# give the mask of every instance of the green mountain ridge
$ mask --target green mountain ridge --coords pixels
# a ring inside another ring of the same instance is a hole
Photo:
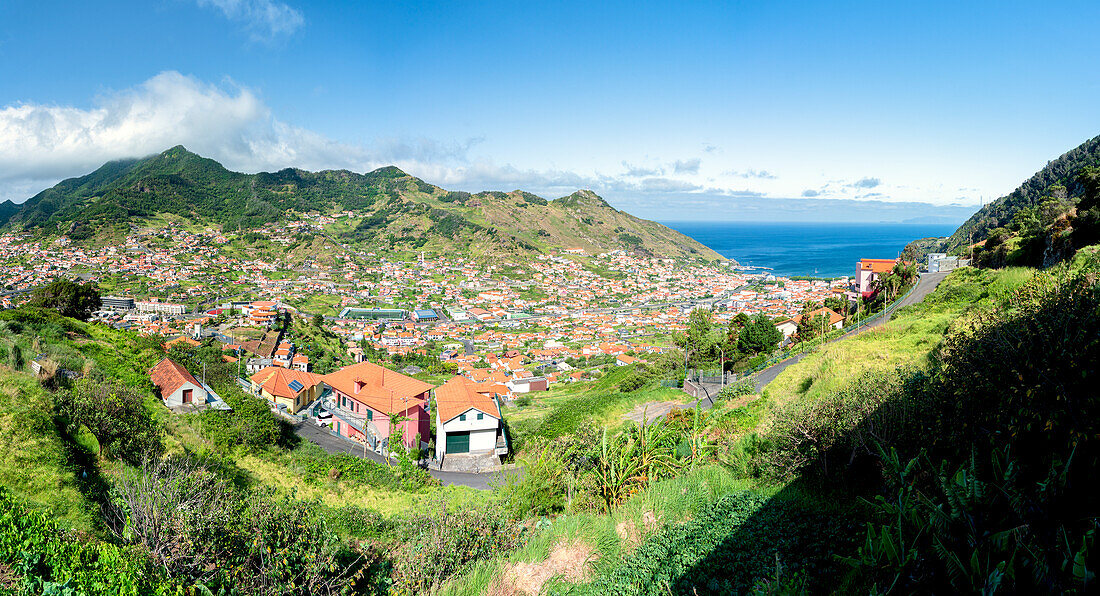
[[[1092,138],[1048,163],[1011,193],[984,206],[958,228],[955,233],[946,240],[941,249],[958,253],[970,244],[987,240],[991,231],[1009,225],[1021,210],[1039,207],[1048,200],[1060,201],[1067,210],[1087,192],[1087,185],[1080,177],[1086,168],[1100,166],[1100,136]]]
[[[330,233],[332,242],[398,251],[468,251],[475,254],[532,253],[557,248],[579,248],[589,254],[618,250],[659,257],[717,260],[722,257],[697,241],[655,222],[644,220],[616,209],[589,189],[550,201],[521,190],[471,193],[441,189],[391,166],[361,174],[345,170],[308,171],[294,168],[251,174],[230,171],[217,162],[177,146],[148,158],[111,161],[85,176],[68,179],[33,196],[21,205],[0,206],[0,224],[45,235],[66,234],[75,242],[116,239],[128,233],[132,225],[163,214],[177,215],[227,232],[252,230],[307,214],[337,215],[350,212],[346,225]]]

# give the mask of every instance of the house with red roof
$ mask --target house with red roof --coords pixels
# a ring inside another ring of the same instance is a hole
[[[194,377],[186,368],[167,357],[165,357],[149,371],[150,377],[158,392],[165,406],[175,411],[196,411],[211,407],[218,409],[230,409],[219,396],[208,387]]]
[[[887,273],[891,271],[898,260],[896,259],[861,259],[857,265],[856,283],[858,292],[865,297],[871,296],[874,292],[874,283],[878,280],[883,278]]]
[[[455,376],[435,390],[436,439],[435,456],[445,466],[447,456],[459,454],[500,456],[508,453],[508,445],[497,395],[488,391],[462,376]]]
[[[415,447],[418,435],[421,447],[426,446],[430,433],[430,421],[428,415],[429,394],[433,385],[368,362],[362,362],[322,376],[322,380],[332,391],[322,397],[324,407],[333,414],[333,430],[341,435],[354,440],[365,441],[377,451],[384,451],[391,438],[391,429],[407,447]]]
[[[321,375],[275,366],[269,366],[251,375],[250,380],[253,394],[262,397],[280,409],[284,409],[291,414],[295,414],[318,399],[324,388],[324,384]]]

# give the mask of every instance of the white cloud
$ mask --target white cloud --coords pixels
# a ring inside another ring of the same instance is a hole
[[[381,139],[373,149],[337,141],[276,119],[254,91],[230,82],[218,87],[176,72],[162,72],[134,88],[100,97],[93,108],[83,108],[25,103],[0,108],[0,198],[20,201],[63,178],[88,173],[109,160],[151,155],[180,144],[199,154],[216,159],[230,169],[250,172],[279,169],[290,166],[312,169],[345,168],[362,171],[389,164],[415,169],[422,164],[440,165],[465,160],[465,154],[479,139],[449,144],[427,139]]]
[[[254,40],[269,40],[281,35],[289,35],[304,25],[304,18],[301,12],[285,3],[272,0],[198,0],[198,6],[211,7],[221,11],[226,18],[243,24]]]
[[[697,158],[685,160],[678,160],[674,162],[673,167],[674,172],[678,174],[698,174],[701,163],[701,159]]]
[[[868,189],[877,187],[882,184],[880,178],[868,177],[864,177],[848,185],[849,186],[855,188]]]
[[[745,209],[754,199],[763,203],[774,197],[867,198],[904,199],[921,191],[910,191],[898,198],[900,187],[881,184],[878,179],[852,176],[816,182],[785,171],[781,180],[765,170],[718,170],[721,174],[704,172],[700,158],[669,162],[647,157],[640,166],[625,161],[612,165],[609,173],[562,168],[534,169],[494,161],[491,157],[472,154],[483,139],[477,138],[449,142],[423,138],[379,138],[367,144],[343,142],[277,119],[256,91],[227,80],[215,85],[173,71],[161,73],[132,88],[104,94],[87,107],[24,103],[0,107],[0,198],[21,201],[67,177],[85,175],[110,160],[151,155],[178,144],[217,161],[232,170],[250,172],[296,167],[313,170],[346,168],[360,173],[391,164],[443,188],[471,191],[523,189],[550,198],[567,195],[580,188],[592,189],[628,212],[651,207],[685,214],[698,201],[711,201],[703,212],[720,217],[732,208],[729,199],[738,198],[737,209]]]

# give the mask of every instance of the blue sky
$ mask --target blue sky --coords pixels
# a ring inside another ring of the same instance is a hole
[[[0,11],[0,197],[21,201],[63,177],[83,174],[109,159],[150,154],[180,143],[238,170],[347,168],[360,171],[391,163],[442,187],[469,190],[525,188],[551,198],[588,186],[627,211],[657,220],[874,219],[877,201],[891,201],[891,220],[937,215],[963,219],[980,201],[1007,193],[1049,160],[1100,132],[1098,55],[1093,40],[1100,5],[1086,3],[695,2],[310,3],[293,0],[161,0],[104,4],[2,0]]]

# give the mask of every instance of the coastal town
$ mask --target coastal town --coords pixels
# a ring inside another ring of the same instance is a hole
[[[476,409],[480,420],[489,415],[493,439],[468,438],[469,425],[459,425],[463,439],[449,445],[458,452],[487,451],[494,457],[507,453],[501,409],[523,395],[586,379],[608,366],[628,366],[674,347],[674,335],[687,330],[692,310],[708,309],[716,326],[725,327],[734,317],[763,315],[775,323],[784,344],[795,340],[803,317],[818,317],[831,329],[840,329],[861,297],[869,297],[898,259],[862,259],[851,276],[832,279],[792,279],[728,262],[692,263],[614,251],[590,256],[580,249],[564,249],[523,262],[515,258],[488,262],[450,255],[418,255],[406,260],[347,249],[337,256],[338,267],[291,266],[279,260],[237,257],[222,248],[233,240],[219,232],[192,232],[173,228],[129,236],[124,244],[92,249],[71,244],[65,237],[48,243],[10,233],[0,236],[0,303],[5,309],[21,305],[35,287],[62,276],[95,283],[106,291],[93,319],[120,329],[163,338],[165,349],[194,347],[213,341],[237,368],[244,391],[266,399],[277,413],[295,419],[313,418],[334,433],[385,454],[390,431],[381,422],[399,410],[407,427],[403,433],[407,446],[415,446],[414,435],[429,445],[429,394],[448,396],[450,407],[437,401],[434,412]],[[167,358],[150,373],[169,407],[224,407],[210,388]],[[424,369],[413,364],[389,375],[379,362],[439,362],[455,376],[438,387],[412,377]],[[301,330],[318,328],[334,340],[321,347]],[[299,225],[267,230],[276,241],[296,233]],[[400,394],[409,407],[396,410],[383,397]],[[957,267],[935,254],[928,267]],[[365,382],[374,392],[370,399],[356,397]],[[448,421],[440,419],[434,428],[445,436]],[[441,461],[449,442],[435,443]],[[171,236],[174,242],[152,242]]]
[[[191,334],[196,325],[209,325],[220,314],[234,312],[243,326],[266,326],[280,310],[304,317],[322,314],[326,325],[353,349],[365,338],[391,354],[409,353],[433,344],[460,361],[474,355],[464,346],[472,344],[475,354],[535,346],[565,356],[579,357],[607,351],[609,342],[629,350],[651,350],[660,346],[670,333],[684,329],[689,311],[701,305],[714,310],[719,321],[743,312],[777,318],[797,316],[806,301],[817,302],[849,290],[849,279],[799,280],[740,270],[729,263],[690,266],[670,260],[635,256],[620,251],[590,256],[568,249],[524,263],[507,261],[490,264],[441,254],[404,261],[347,251],[342,267],[286,269],[283,263],[229,257],[217,249],[227,239],[219,233],[191,234],[175,230],[176,244],[154,249],[135,236],[122,245],[91,250],[71,245],[64,239],[47,244],[29,241],[11,233],[0,235],[0,299],[3,307],[18,306],[32,288],[62,276],[97,282],[107,299],[97,317],[121,328],[170,337]]]

